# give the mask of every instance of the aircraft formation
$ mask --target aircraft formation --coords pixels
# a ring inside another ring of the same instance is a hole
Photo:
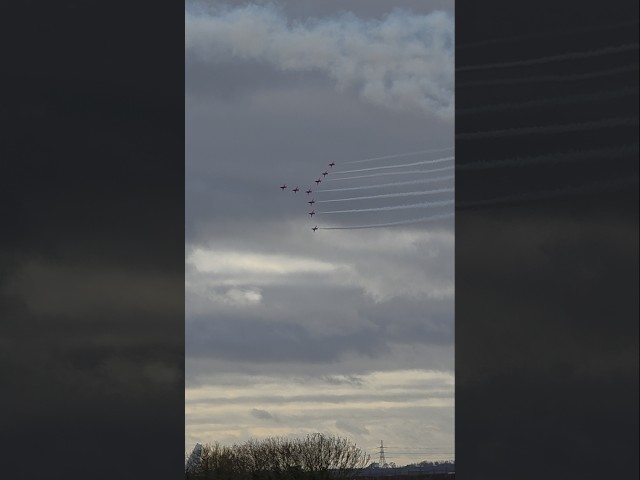
[[[428,200],[432,195],[453,194],[454,160],[453,152],[447,157],[408,162],[396,159],[412,156],[454,149],[450,147],[438,149],[384,156],[344,162],[346,164],[354,164],[340,170],[334,169],[336,162],[332,161],[327,164],[329,168],[322,171],[318,178],[312,181],[316,187],[308,187],[304,192],[310,200],[305,201],[312,209],[306,213],[312,218],[317,215],[326,215],[354,213],[362,214],[357,218],[374,218],[378,223],[354,225],[337,225],[325,227],[312,226],[311,231],[324,230],[374,228],[408,224],[453,217],[453,199],[443,199],[437,198],[419,203],[390,204],[387,199],[418,196],[427,196]],[[389,222],[390,214],[382,213],[416,209],[442,209],[446,207],[446,211],[427,217],[398,219],[397,213]],[[358,208],[316,211],[316,205],[340,202],[360,201],[367,200],[370,208]],[[404,186],[433,184],[433,188],[416,191],[405,191]],[[335,191],[341,198],[316,199],[317,193],[335,195]],[[361,190],[374,190],[371,194],[352,193],[344,197],[343,192],[355,192]],[[322,181],[334,183],[341,188],[325,188]],[[367,162],[379,162],[376,166],[364,166],[355,165]],[[290,190],[295,194],[301,191],[299,185]],[[289,188],[285,182],[279,187],[283,192]],[[384,176],[391,177],[387,180],[377,179]],[[409,176],[404,181],[397,176]],[[341,184],[340,181],[349,181]],[[401,191],[396,190],[401,187]]]
[[[314,181],[318,186],[322,181],[323,177],[328,176],[330,171],[326,170],[322,172],[320,177]],[[311,206],[313,206],[316,202],[314,198],[310,199],[312,200],[306,202]],[[312,218],[316,213],[314,209],[307,213]],[[308,196],[314,191],[310,188],[304,191]],[[285,182],[281,187],[278,187],[283,191],[288,188]],[[297,186],[291,190],[293,193],[297,193],[300,190]],[[336,164],[332,161],[327,165],[332,169]],[[316,224],[312,229],[315,233],[319,228]]]

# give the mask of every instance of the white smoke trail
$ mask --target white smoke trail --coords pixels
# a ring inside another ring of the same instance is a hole
[[[442,201],[426,202],[415,204],[397,205],[395,206],[379,207],[360,209],[339,210],[335,211],[315,212],[319,215],[329,214],[352,213],[383,211],[387,211],[418,208],[429,208],[452,205],[455,203],[454,200],[446,200]]]
[[[628,117],[626,118],[611,118],[598,121],[594,121],[579,123],[528,127],[508,129],[462,133],[456,134],[456,140],[502,137],[535,134],[560,133],[623,126],[634,126],[638,125],[638,117]]]
[[[371,199],[386,198],[400,197],[413,196],[430,195],[442,193],[449,193],[454,192],[454,188],[442,188],[444,189],[439,189],[427,191],[408,192],[404,192],[385,194],[356,197],[336,199],[324,200],[320,200],[315,203],[325,203],[336,202]]]
[[[261,5],[251,4],[236,7],[213,5],[205,7],[188,7],[185,11],[185,54],[206,62],[222,63],[231,59],[260,62],[286,72],[321,72],[333,80],[338,90],[354,89],[364,101],[393,110],[435,114],[447,120],[453,120],[454,110],[454,18],[442,10],[423,15],[396,8],[381,19],[362,19],[349,12],[334,17],[299,20],[287,18],[285,10],[275,5]]]
[[[639,43],[634,43],[630,44],[626,44],[613,47],[606,47],[589,51],[573,52],[551,56],[543,57],[532,59],[509,62],[487,64],[456,68],[456,73],[460,72],[484,70],[499,68],[509,68],[514,67],[535,65],[557,61],[579,59],[594,57],[618,53],[627,51],[638,50]]]
[[[333,172],[336,174],[353,173],[360,172],[377,170],[394,168],[398,168],[415,166],[420,165],[440,163],[451,160],[456,158],[452,156],[450,157],[445,157],[431,160],[427,160],[405,164],[392,165],[373,167],[353,170],[339,171]]]
[[[466,49],[473,48],[502,43],[512,43],[516,41],[532,39],[574,35],[576,34],[624,28],[629,26],[638,25],[638,20],[610,24],[569,29],[565,29],[553,32],[551,31],[533,33],[480,41],[467,44],[459,44],[455,46],[456,51]]]
[[[508,85],[523,84],[543,82],[554,82],[579,81],[616,75],[633,72],[637,72],[639,68],[637,64],[634,64],[623,67],[580,74],[558,75],[554,75],[519,78],[504,78],[492,80],[487,80],[467,82],[456,82],[456,88],[463,88],[481,86],[489,86]]]
[[[327,181],[337,181],[354,179],[369,178],[383,176],[397,175],[416,174],[426,174],[434,172],[449,170],[454,169],[456,166],[449,166],[436,169],[415,171],[393,172],[384,172],[375,174],[354,176],[350,177],[334,178],[328,178]]]
[[[358,190],[363,190],[375,188],[380,188],[401,186],[421,184],[432,183],[447,180],[453,179],[456,177],[453,175],[449,175],[447,176],[423,179],[419,179],[400,182],[395,182],[382,184],[370,185],[342,188],[317,190],[316,193],[331,192],[336,192]]]
[[[591,94],[587,94],[569,95],[561,97],[554,97],[515,103],[491,104],[483,106],[464,109],[456,109],[456,115],[480,113],[523,108],[540,107],[548,107],[567,104],[618,98],[631,95],[638,94],[638,87],[634,88],[628,88],[615,91],[604,91]]]
[[[343,162],[344,164],[361,163],[374,161],[381,160],[411,156],[418,155],[426,153],[433,153],[437,152],[453,150],[455,147],[447,147],[445,148],[424,150],[413,152],[377,157],[351,161]]]
[[[633,155],[638,156],[639,144],[632,144],[619,147],[588,150],[582,151],[564,152],[528,157],[520,157],[491,161],[474,162],[466,164],[456,165],[456,171],[461,170],[475,170],[508,167],[517,167],[547,163],[582,161],[600,158],[612,159],[619,158],[624,158]]]
[[[604,189],[625,187],[638,184],[639,180],[637,176],[635,177],[628,177],[597,182],[592,182],[580,185],[563,187],[558,189],[532,192],[528,192],[512,195],[481,200],[461,202],[456,202],[456,210],[467,209],[505,204],[510,204],[524,201],[543,200],[579,194],[590,193]]]
[[[450,218],[454,217],[454,213],[447,213],[449,214],[444,214],[405,220],[401,221],[377,224],[373,224],[356,226],[332,227],[319,227],[319,230],[346,230],[363,229],[378,228],[414,224]]]

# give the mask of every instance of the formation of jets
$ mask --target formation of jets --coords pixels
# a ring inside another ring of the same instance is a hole
[[[323,177],[325,177],[329,174],[329,170],[325,170],[317,180],[313,180],[318,186],[322,181]],[[309,201],[306,202],[312,206],[317,202],[313,198]],[[297,186],[292,189],[293,193],[297,193],[301,190]],[[278,187],[283,191],[288,188],[285,182],[281,187]],[[328,165],[331,169],[335,166],[335,162],[331,161]],[[305,191],[308,196],[314,191],[310,188]],[[308,214],[312,217],[316,214],[315,210],[311,210]],[[314,232],[318,230],[318,226],[316,224],[312,229]]]

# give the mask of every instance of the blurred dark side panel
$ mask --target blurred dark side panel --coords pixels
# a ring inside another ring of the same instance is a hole
[[[638,478],[638,2],[626,0],[607,4],[570,1],[515,2],[499,0],[484,2],[456,1],[456,445],[457,476],[462,480],[503,479]]]

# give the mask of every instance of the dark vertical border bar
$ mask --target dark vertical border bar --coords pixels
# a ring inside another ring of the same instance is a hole
[[[26,477],[115,479],[178,478],[183,474],[184,413],[184,12],[180,2],[84,2],[3,2],[0,11],[3,58],[0,69],[4,93],[0,115],[3,124],[0,158],[0,232],[0,305],[0,369],[2,373],[2,401],[0,478]]]
[[[602,478],[638,478],[638,2],[626,0],[610,4],[570,1],[517,2],[456,0],[456,475],[462,480]]]

